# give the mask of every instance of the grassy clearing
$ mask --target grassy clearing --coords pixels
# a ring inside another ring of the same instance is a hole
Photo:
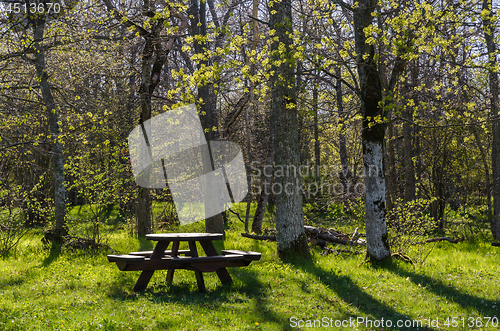
[[[468,241],[457,244],[437,243],[424,264],[414,266],[398,261],[376,267],[362,263],[362,256],[321,256],[318,249],[313,249],[313,261],[299,261],[293,264],[282,264],[277,257],[274,243],[255,241],[241,237],[242,224],[233,219],[225,241],[216,243],[217,249],[242,249],[262,252],[262,259],[245,268],[229,269],[234,285],[222,286],[214,274],[205,274],[207,293],[198,293],[194,273],[187,271],[176,271],[172,287],[165,284],[166,271],[156,272],[147,290],[141,294],[131,291],[140,272],[122,272],[113,264],[106,262],[106,252],[94,254],[53,249],[40,244],[41,230],[35,230],[23,241],[15,254],[0,261],[0,330],[287,330],[300,321],[315,320],[332,322],[363,317],[370,320],[391,319],[394,327],[345,326],[332,329],[339,330],[471,330],[469,318],[474,318],[474,326],[481,319],[483,326],[473,328],[477,330],[499,330],[500,326],[485,325],[488,317],[499,316],[500,296],[500,249],[490,246],[489,241]],[[106,238],[109,245],[117,251],[124,252],[153,248],[150,242],[130,237],[127,230],[117,225],[108,225]],[[426,328],[396,327],[396,320],[423,320],[425,327],[428,319],[439,320],[439,327]],[[186,232],[203,232],[203,223],[196,223],[177,229]],[[457,317],[458,327],[445,326],[448,317]],[[355,222],[345,225],[350,228],[356,226]]]

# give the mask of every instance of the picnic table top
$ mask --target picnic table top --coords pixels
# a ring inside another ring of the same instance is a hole
[[[163,234],[147,234],[146,237],[148,240],[159,241],[190,241],[211,240],[223,240],[223,234],[209,233],[165,233]]]

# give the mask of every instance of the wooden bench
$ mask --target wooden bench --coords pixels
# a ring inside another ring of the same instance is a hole
[[[167,255],[162,257],[161,259],[150,259],[149,257],[127,254],[129,255],[108,255],[108,262],[115,262],[121,271],[154,270],[165,270],[184,269],[205,272],[213,272],[221,268],[228,267],[232,267],[247,266],[250,261],[243,255],[235,254],[211,256],[191,257],[172,257]]]
[[[143,256],[138,256],[129,254],[127,255],[107,255],[108,261],[111,262],[123,261],[128,262],[141,262],[145,260],[145,257]]]
[[[127,254],[129,255],[144,256],[149,257],[154,252],[152,251],[140,251],[136,252],[131,252]],[[189,256],[191,255],[191,251],[189,249],[187,250],[178,250],[177,254],[180,255],[184,255]],[[172,254],[172,250],[166,250],[164,254],[166,255],[170,255]]]
[[[246,261],[256,261],[260,260],[261,256],[261,253],[249,251],[233,250],[223,250],[222,249],[221,254],[226,256],[235,255],[243,255]]]

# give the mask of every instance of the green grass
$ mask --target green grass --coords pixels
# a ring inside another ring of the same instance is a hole
[[[114,263],[107,263],[106,252],[94,254],[46,248],[40,243],[41,230],[33,230],[13,255],[0,261],[0,330],[292,330],[290,319],[329,321],[354,319],[361,317],[377,320],[420,319],[439,318],[441,330],[470,330],[468,317],[473,319],[499,316],[500,299],[500,250],[482,239],[454,244],[437,243],[424,264],[413,266],[400,261],[377,266],[361,264],[363,256],[321,256],[318,248],[312,250],[313,260],[284,264],[277,257],[275,244],[240,237],[243,225],[233,217],[225,241],[216,243],[217,249],[240,249],[262,252],[262,259],[244,268],[229,268],[234,284],[222,285],[215,274],[204,274],[208,293],[198,293],[193,271],[176,271],[172,287],[165,284],[166,271],[156,272],[146,292],[134,293],[132,289],[140,272],[120,272]],[[150,249],[153,243],[128,236],[126,230],[115,225],[106,227],[108,245],[120,252]],[[455,328],[444,326],[447,317],[464,318],[466,326]],[[203,223],[195,223],[177,229],[183,232],[203,232]],[[417,328],[378,328],[359,325],[358,330],[417,330]],[[477,327],[476,330],[500,330],[500,326]],[[337,330],[357,329],[346,326],[332,329]],[[243,216],[244,208],[239,207],[239,212]],[[329,226],[324,219],[321,226]],[[348,223],[348,229],[357,225]]]

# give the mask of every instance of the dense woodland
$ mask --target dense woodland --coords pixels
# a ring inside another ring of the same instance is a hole
[[[100,225],[108,208],[118,208],[122,222],[131,222],[139,236],[159,230],[160,225],[178,223],[169,190],[138,188],[132,175],[127,138],[133,128],[158,114],[192,102],[197,106],[207,139],[237,142],[243,151],[251,193],[245,198],[246,212],[238,214],[247,232],[261,233],[265,211],[272,211],[280,257],[308,255],[303,206],[314,206],[319,210],[338,203],[347,211],[363,206],[368,257],[378,261],[391,255],[391,233],[406,231],[400,211],[410,209],[430,220],[429,233],[445,233],[448,225],[447,211],[476,215],[469,226],[488,229],[493,238],[500,241],[500,211],[499,36],[498,3],[492,0],[472,1],[279,0],[275,1],[219,0],[160,1],[68,0],[50,8],[46,1],[24,3],[6,2],[0,4],[0,201],[3,231],[40,226],[51,229],[52,239],[59,240],[73,230],[65,220],[68,207],[89,204],[94,214],[93,240],[98,240]],[[232,210],[205,220],[206,232],[224,232],[224,224]],[[164,204],[163,213],[152,218],[153,205]],[[293,187],[292,195],[276,188]],[[249,212],[252,202],[257,205],[255,214]],[[282,171],[289,166],[302,171]]]

